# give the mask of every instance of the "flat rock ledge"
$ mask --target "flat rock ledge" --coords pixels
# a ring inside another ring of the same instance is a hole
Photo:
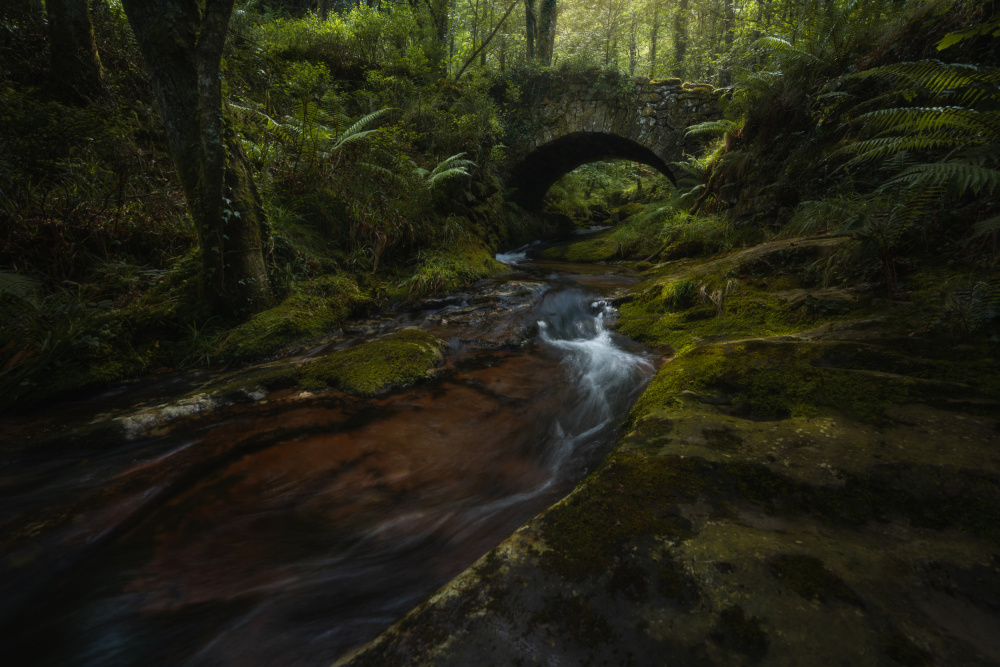
[[[790,335],[749,337],[704,343],[664,366],[637,405],[628,431],[608,460],[567,498],[543,512],[374,641],[339,660],[335,665],[817,665],[995,665],[1000,663],[1000,408],[995,383],[996,360],[903,335],[871,317]],[[970,357],[960,372],[952,372],[963,353]]]

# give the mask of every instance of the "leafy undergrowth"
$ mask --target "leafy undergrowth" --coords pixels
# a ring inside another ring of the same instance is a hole
[[[433,294],[459,290],[475,281],[506,270],[506,266],[497,261],[494,254],[482,242],[475,239],[466,239],[454,245],[436,249],[419,255],[416,263],[407,276],[399,280],[389,293],[391,297],[404,299],[414,297],[425,297]]]

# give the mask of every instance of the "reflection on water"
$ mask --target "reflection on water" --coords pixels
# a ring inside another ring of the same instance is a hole
[[[463,300],[448,301],[430,314],[404,316],[455,343],[439,378],[410,390],[367,401],[339,395],[275,398],[264,405],[236,407],[164,440],[143,443],[49,471],[24,463],[5,478],[33,479],[5,497],[10,526],[25,516],[63,516],[53,526],[16,554],[39,563],[18,568],[28,574],[4,606],[3,648],[35,664],[110,665],[324,665],[374,636],[534,515],[566,493],[605,453],[617,435],[615,428],[654,369],[642,352],[606,328],[615,311],[599,293],[621,280],[574,282],[559,276],[536,284],[525,307],[508,307],[504,327],[518,319],[537,323],[538,336],[518,349],[484,349],[456,342],[482,339],[484,318],[457,317]]]

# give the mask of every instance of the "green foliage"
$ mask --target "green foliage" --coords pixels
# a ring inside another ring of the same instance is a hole
[[[357,5],[344,15],[332,14],[326,18],[311,14],[301,18],[283,18],[260,21],[255,30],[257,38],[265,47],[265,56],[277,63],[303,61],[322,63],[338,76],[356,73],[358,68],[378,65],[392,72],[404,73],[422,79],[430,78],[442,55],[440,42],[434,38],[426,8],[416,8],[402,2],[393,4],[390,11],[381,11],[363,4]]]
[[[454,247],[435,250],[418,254],[416,266],[411,275],[399,284],[400,296],[407,298],[428,296],[443,291],[449,290],[453,291],[467,286],[474,281],[504,270],[506,266],[496,261],[492,253],[475,240],[467,240],[455,244]]]
[[[951,286],[945,285],[944,306],[931,318],[928,328],[947,331],[954,340],[964,340],[977,333],[984,333],[994,342],[1000,342],[1000,279],[994,278],[985,280],[973,278],[966,281],[964,286],[957,290],[947,289]]]
[[[887,106],[855,115],[850,124],[856,130],[833,155],[833,159],[848,157],[841,168],[847,170],[878,167],[881,182],[870,195],[843,195],[802,204],[793,223],[797,231],[812,231],[824,227],[836,233],[851,235],[879,259],[885,283],[892,293],[896,288],[895,264],[915,230],[929,228],[936,218],[956,215],[956,208],[971,206],[980,221],[968,231],[972,237],[996,234],[997,203],[986,196],[1000,192],[1000,117],[996,110],[1000,104],[1000,70],[988,67],[925,61],[882,66],[843,78],[846,83],[876,79],[893,85],[892,101],[912,102],[912,106]]]
[[[676,311],[685,310],[695,305],[699,298],[699,287],[695,281],[688,279],[684,279],[678,281],[672,282],[665,286],[662,291],[663,304],[666,310],[671,311]]]
[[[3,323],[0,327],[0,395],[17,396],[29,391],[44,380],[46,376],[86,356],[101,344],[101,317],[111,305],[110,301],[94,302],[81,291],[63,289],[43,296],[37,290],[37,283],[22,277],[18,280],[5,273],[0,285],[0,319]]]
[[[716,290],[712,290],[706,285],[702,285],[699,290],[698,296],[702,303],[711,304],[715,307],[717,317],[722,317],[725,313],[726,303],[730,295],[737,290],[738,284],[735,280],[731,279],[726,282],[724,286]]]
[[[440,162],[430,171],[419,167],[415,169],[417,176],[423,180],[425,189],[431,190],[445,181],[458,176],[469,176],[468,169],[476,166],[473,161],[464,159],[465,153],[460,153],[446,158]]]
[[[740,126],[739,122],[728,119],[722,119],[714,121],[708,121],[688,127],[684,136],[704,136],[715,137],[722,136],[728,133],[733,133],[739,130]]]

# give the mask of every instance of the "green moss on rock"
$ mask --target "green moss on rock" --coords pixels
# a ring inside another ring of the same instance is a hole
[[[411,384],[426,377],[442,360],[442,352],[446,345],[444,341],[417,329],[405,329],[354,347],[334,352],[319,360],[305,366],[301,374],[300,387],[313,390],[332,387],[360,395],[374,395],[393,387]]]
[[[612,625],[603,615],[591,608],[586,600],[578,597],[569,598],[557,596],[546,601],[546,605],[533,616],[531,624],[536,625],[565,628],[578,644],[589,646],[611,642],[614,638],[614,631]]]
[[[585,236],[582,240],[550,247],[540,251],[539,256],[544,259],[581,263],[592,263],[610,261],[618,256],[618,248],[612,237],[612,229]]]
[[[760,619],[753,616],[747,617],[741,606],[730,606],[721,611],[711,637],[720,646],[745,654],[751,662],[757,662],[766,655],[768,648],[768,640]]]
[[[543,566],[571,580],[578,580],[603,573],[613,566],[616,558],[635,540],[643,540],[656,536],[683,539],[690,535],[688,522],[675,512],[677,498],[692,499],[706,484],[698,462],[676,458],[647,457],[619,452],[612,457],[606,466],[596,473],[585,487],[549,512],[543,520],[543,536],[548,549],[542,555]]]
[[[640,416],[653,410],[677,408],[682,404],[684,391],[729,396],[733,414],[759,420],[814,416],[824,409],[833,409],[860,421],[878,425],[884,423],[886,410],[892,406],[923,399],[931,394],[934,387],[924,387],[906,378],[887,374],[855,373],[823,365],[825,349],[822,345],[794,340],[776,341],[750,340],[745,342],[700,347],[682,355],[659,372],[638,402],[633,415]]]
[[[805,598],[825,602],[837,600],[863,608],[863,603],[854,591],[839,577],[829,571],[816,556],[797,554],[780,554],[769,559],[768,564],[776,576],[789,588]]]
[[[291,345],[327,335],[336,330],[343,321],[364,311],[372,305],[371,297],[363,292],[355,282],[348,277],[325,276],[304,285],[300,291],[288,297],[276,307],[254,315],[249,321],[235,328],[222,340],[218,354],[221,359],[229,363],[257,360],[272,356]]]
[[[390,290],[390,297],[399,299],[428,296],[443,292],[460,290],[475,281],[507,270],[507,266],[497,261],[493,253],[484,245],[478,241],[469,240],[444,249],[435,250],[425,254],[410,275],[402,280],[395,289]]]

